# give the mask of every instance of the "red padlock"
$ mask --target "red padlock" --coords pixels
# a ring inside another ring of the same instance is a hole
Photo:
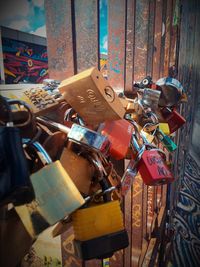
[[[132,138],[134,147],[135,147],[138,152],[139,155],[136,160],[138,161],[137,165],[136,165],[139,172],[142,178],[144,183],[147,185],[156,185],[169,183],[175,180],[171,172],[165,163],[163,158],[158,151],[160,151],[156,148],[155,148],[148,150],[144,149],[144,145],[139,151],[138,148],[139,146],[135,137],[133,136]]]
[[[138,164],[138,168],[139,172],[141,175],[143,180],[146,185],[156,185],[169,183],[174,181],[174,178],[171,172],[165,163],[162,157],[159,153],[159,152],[153,149],[149,150],[145,150]]]
[[[162,115],[165,120],[169,125],[170,133],[171,134],[177,130],[186,122],[185,118],[178,113],[175,109],[172,110],[168,108],[165,108],[161,109],[161,111]]]
[[[110,142],[111,143],[109,152],[112,157],[117,160],[123,159],[126,158],[129,152],[131,138],[134,131],[134,126],[126,120],[124,119],[120,119],[122,120],[108,121],[107,121],[100,126],[99,130],[101,134],[107,136]]]

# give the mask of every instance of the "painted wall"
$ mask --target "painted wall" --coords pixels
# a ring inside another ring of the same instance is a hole
[[[2,38],[2,47],[3,53],[4,63],[5,83],[7,84],[23,82],[28,83],[42,83],[43,79],[48,78],[48,65],[47,50],[46,46],[39,45],[26,42],[22,41],[15,40],[8,38]]]

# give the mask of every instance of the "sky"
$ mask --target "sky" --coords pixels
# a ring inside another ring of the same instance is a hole
[[[17,30],[32,33],[46,38],[45,15],[44,4],[44,0],[5,0],[0,2],[0,25]],[[100,0],[100,53],[107,53],[107,20],[108,22],[107,15],[107,0]]]

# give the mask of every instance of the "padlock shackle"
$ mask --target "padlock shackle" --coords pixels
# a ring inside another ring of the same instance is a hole
[[[51,158],[48,154],[47,152],[39,142],[35,141],[36,142],[31,142],[31,139],[27,138],[23,138],[22,140],[23,144],[30,145],[32,145],[37,151],[37,152],[41,153],[38,155],[41,156],[43,159],[47,164],[51,164],[53,162]]]
[[[70,128],[59,123],[58,123],[46,118],[45,119],[41,117],[36,117],[36,119],[38,122],[43,124],[47,126],[48,127],[54,127],[55,129],[60,131],[68,135],[69,131],[70,133]]]
[[[13,126],[12,120],[13,121],[12,117],[12,113],[11,108],[9,104],[7,99],[1,95],[0,96],[0,102],[1,104],[2,102],[1,107],[4,106],[6,109],[8,113],[8,124],[10,124],[6,126]]]

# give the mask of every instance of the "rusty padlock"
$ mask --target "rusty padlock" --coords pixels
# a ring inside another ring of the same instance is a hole
[[[105,80],[102,74],[99,70],[95,68],[91,68],[61,82],[59,89],[63,96],[66,100],[78,114],[82,117],[84,121],[90,125],[96,125],[107,120],[115,120],[123,118],[125,110],[117,95],[113,89],[109,84],[107,80]]]
[[[174,107],[173,109],[167,108],[162,108],[161,111],[163,117],[165,121],[166,122],[168,123],[170,131],[170,134],[174,133],[176,131],[185,124],[186,121],[185,118],[178,113]]]
[[[85,201],[70,177],[63,167],[59,161],[53,162],[47,153],[44,149],[38,142],[34,142],[32,145],[36,150],[42,162],[44,162],[45,166],[37,172],[32,174],[30,178],[35,194],[36,198],[29,204],[16,207],[17,212],[25,226],[25,227],[32,237],[35,237],[39,234],[44,230],[70,214],[83,205]]]

